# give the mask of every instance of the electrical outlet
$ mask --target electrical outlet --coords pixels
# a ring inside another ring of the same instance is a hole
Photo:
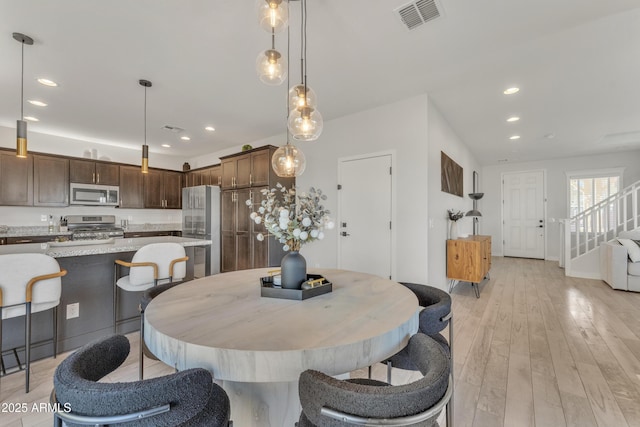
[[[66,314],[66,319],[70,319],[79,317],[79,302],[75,303],[69,304],[67,305]]]
[[[45,214],[46,215],[41,215],[41,222],[47,222],[48,218],[49,217]]]

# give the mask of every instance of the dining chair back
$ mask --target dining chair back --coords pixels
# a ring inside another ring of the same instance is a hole
[[[60,364],[54,374],[54,389],[51,395],[51,403],[63,409],[54,413],[55,426],[62,426],[62,421],[69,427],[83,425],[125,425],[129,427],[153,426],[158,427],[189,426],[231,427],[229,398],[225,391],[213,381],[209,371],[199,368],[190,369],[166,376],[140,381],[111,383],[99,381],[119,367],[126,359],[130,350],[130,344],[126,337],[121,335],[111,335],[89,343],[71,355]]]
[[[57,308],[60,303],[62,289],[61,284],[61,277],[66,274],[66,270],[61,269],[57,261],[48,255],[31,253],[25,254],[12,254],[0,255],[0,361],[4,371],[4,364],[1,358],[2,352],[2,320],[21,316],[25,316],[25,391],[29,392],[31,348],[31,317],[33,313],[53,309],[52,327],[53,331],[53,356],[56,357],[57,351]],[[22,368],[17,351],[13,350],[17,360],[18,368]]]

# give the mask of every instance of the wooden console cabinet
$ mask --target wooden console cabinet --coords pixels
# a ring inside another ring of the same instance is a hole
[[[473,235],[465,238],[447,240],[447,278],[451,280],[470,282],[474,288],[477,297],[479,298],[479,292],[478,285],[488,275],[491,265],[491,236],[477,235]]]

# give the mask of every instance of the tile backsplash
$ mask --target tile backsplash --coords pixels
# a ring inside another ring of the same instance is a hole
[[[124,209],[109,207],[83,206],[57,207],[28,207],[0,206],[0,225],[15,227],[16,226],[47,226],[50,214],[57,221],[62,217],[70,215],[115,215],[116,219],[116,224],[120,224],[120,219],[127,219],[130,225],[141,224],[151,224],[182,223],[182,211],[175,209]],[[48,220],[46,221],[40,221],[43,216]]]

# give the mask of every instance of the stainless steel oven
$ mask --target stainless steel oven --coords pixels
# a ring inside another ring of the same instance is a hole
[[[119,186],[113,186],[97,185],[74,183],[70,183],[70,204],[75,205],[90,205],[115,206],[119,204]]]

